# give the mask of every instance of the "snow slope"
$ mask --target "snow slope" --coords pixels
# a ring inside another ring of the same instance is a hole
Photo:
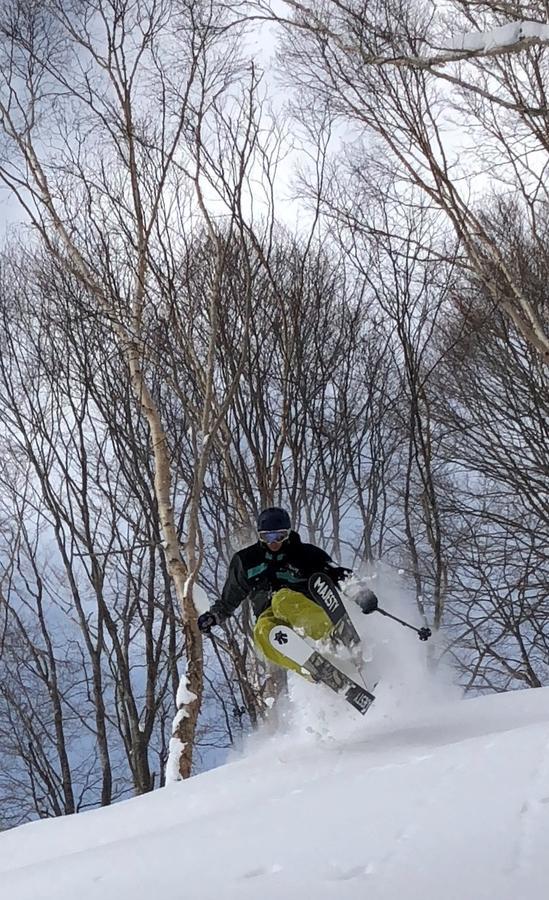
[[[338,709],[324,729],[300,732],[293,727],[247,748],[248,756],[188,781],[112,807],[72,817],[35,823],[0,834],[0,894],[7,900],[146,900],[160,898],[266,900],[312,897],[426,900],[545,900],[549,895],[549,688],[461,701],[429,702],[420,714],[379,701],[365,718]],[[321,689],[307,684],[316,707]]]

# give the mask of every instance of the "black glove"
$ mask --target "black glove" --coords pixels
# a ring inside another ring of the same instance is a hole
[[[357,603],[365,614],[369,614],[378,609],[378,600],[375,594],[370,590],[366,588],[363,588],[355,599]]]
[[[199,616],[197,620],[197,624],[200,631],[204,634],[209,634],[211,628],[218,624],[219,624],[216,615],[210,611],[207,611]]]

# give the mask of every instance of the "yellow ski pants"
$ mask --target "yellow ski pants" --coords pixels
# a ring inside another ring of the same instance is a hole
[[[284,625],[297,629],[302,629],[305,634],[315,640],[323,639],[331,632],[333,625],[325,611],[316,603],[302,594],[289,588],[282,588],[273,594],[271,605],[258,618],[254,628],[254,642],[268,660],[280,666],[302,673],[302,667],[298,664],[286,657],[272,646],[269,640],[269,635],[272,628],[277,625]]]

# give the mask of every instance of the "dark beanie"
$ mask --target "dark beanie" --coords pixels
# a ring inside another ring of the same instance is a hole
[[[287,511],[278,507],[270,507],[263,510],[258,517],[257,526],[257,531],[272,531],[280,529],[291,529],[291,521]]]

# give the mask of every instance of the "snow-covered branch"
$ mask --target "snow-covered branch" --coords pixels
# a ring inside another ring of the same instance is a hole
[[[338,15],[336,19],[326,14],[326,8],[302,3],[298,0],[283,0],[295,15],[291,22],[278,14],[273,18],[330,40],[346,53],[357,53],[365,64],[371,66],[393,65],[418,68],[430,68],[470,59],[516,53],[530,46],[549,46],[549,24],[528,20],[511,22],[488,30],[464,33],[449,37],[448,45],[434,48],[434,53],[413,54],[403,53],[367,53],[364,47],[350,39],[353,29],[344,35],[335,24],[341,16],[353,23],[356,17],[352,9],[341,3],[335,4]],[[372,35],[376,35],[376,28],[372,22]]]
[[[512,22],[485,32],[468,33],[455,36],[451,42],[452,51],[471,53],[477,55],[492,55],[510,51],[517,52],[531,45],[549,45],[549,24],[543,24],[531,21],[523,21],[521,22]]]
[[[499,56],[511,53],[517,53],[531,46],[549,46],[549,25],[541,25],[531,22],[513,23],[485,32],[476,32],[458,35],[451,39],[449,49],[427,55],[362,55],[364,64],[377,66],[392,65],[428,69],[456,62],[461,62],[477,58]],[[346,46],[347,51],[353,48]]]

